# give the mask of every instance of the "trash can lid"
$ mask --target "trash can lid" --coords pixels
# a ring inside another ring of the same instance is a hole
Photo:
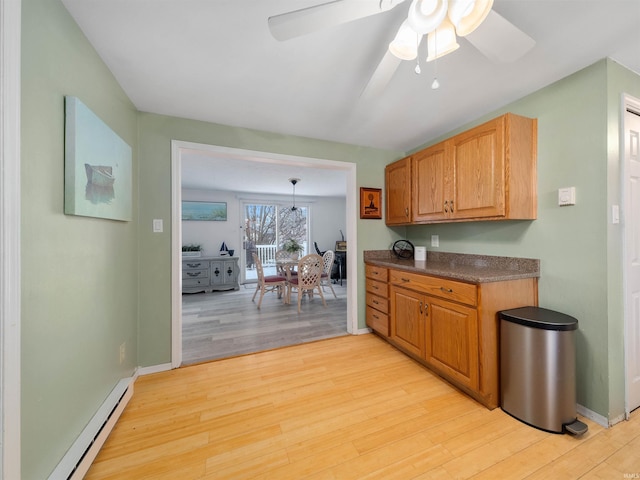
[[[578,320],[568,315],[555,311],[539,307],[533,307],[523,307],[499,312],[499,318],[504,320],[534,328],[549,330],[565,331],[566,330],[576,330],[578,327]]]

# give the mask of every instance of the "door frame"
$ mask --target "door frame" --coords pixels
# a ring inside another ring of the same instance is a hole
[[[623,291],[624,331],[625,371],[624,375],[625,395],[625,418],[629,419],[631,402],[630,395],[629,372],[632,366],[638,359],[632,358],[630,345],[631,339],[631,334],[638,330],[632,327],[632,319],[630,306],[630,287],[628,283],[629,274],[628,270],[627,259],[629,244],[627,237],[629,230],[626,223],[634,220],[626,213],[629,211],[631,199],[627,186],[627,181],[630,169],[629,162],[626,155],[626,147],[628,140],[626,135],[627,129],[627,123],[626,119],[627,109],[640,113],[640,99],[631,96],[623,93],[621,105],[621,126],[620,130],[621,140],[621,150],[620,154],[622,163],[622,191],[623,203],[622,210],[624,215],[622,239]]]
[[[354,163],[281,154],[175,140],[171,140],[171,234],[172,238],[171,255],[171,292],[172,310],[171,333],[171,368],[178,368],[182,361],[182,319],[181,268],[182,262],[181,255],[182,235],[181,214],[181,184],[182,152],[186,150],[197,150],[206,151],[209,156],[231,159],[240,159],[258,162],[292,166],[320,167],[345,171],[346,175],[346,226],[348,242],[347,247],[347,271],[357,272],[357,190],[356,175],[357,167]],[[357,297],[357,275],[352,275],[347,283],[347,333],[354,334],[358,332]]]

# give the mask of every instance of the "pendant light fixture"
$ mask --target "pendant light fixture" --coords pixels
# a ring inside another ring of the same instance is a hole
[[[298,178],[289,178],[289,182],[292,184],[293,190],[293,194],[292,196],[293,200],[293,204],[290,210],[294,212],[298,209],[295,204],[295,190],[296,184],[302,179]]]

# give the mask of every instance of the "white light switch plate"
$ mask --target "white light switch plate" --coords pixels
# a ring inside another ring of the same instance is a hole
[[[153,232],[156,233],[162,233],[163,231],[163,220],[161,219],[154,219],[153,222]]]
[[[560,206],[575,205],[576,202],[575,187],[569,187],[565,188],[560,188],[558,191],[558,205]]]
[[[434,247],[439,247],[439,235],[431,235],[431,246]]]

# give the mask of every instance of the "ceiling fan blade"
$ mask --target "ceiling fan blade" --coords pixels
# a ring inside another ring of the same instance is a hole
[[[335,0],[330,2],[269,17],[268,24],[273,37],[279,40],[286,40],[307,34],[324,28],[341,24],[390,10],[405,0]]]
[[[465,37],[470,43],[492,61],[496,63],[508,63],[516,61],[532,49],[536,43],[534,39],[529,36],[493,10],[491,10],[481,25],[474,31]]]
[[[388,50],[387,50],[368,82],[361,95],[361,99],[371,99],[381,94],[388,84],[398,68],[402,60],[394,55]]]

